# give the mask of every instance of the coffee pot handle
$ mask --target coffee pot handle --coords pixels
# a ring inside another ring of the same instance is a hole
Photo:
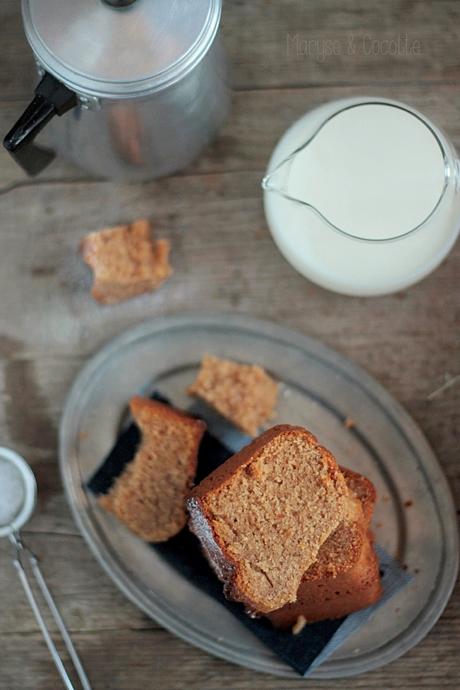
[[[77,105],[77,95],[49,73],[45,73],[35,90],[35,96],[29,105],[13,127],[4,138],[3,145],[13,158],[25,171],[28,175],[33,176],[42,171],[55,157],[54,152],[35,145],[34,140],[36,136],[55,115],[61,116]]]

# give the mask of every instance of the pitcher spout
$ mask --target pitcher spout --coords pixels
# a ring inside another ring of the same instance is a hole
[[[261,185],[263,190],[277,193],[286,197],[288,196],[288,186],[289,174],[292,160],[292,156],[289,157],[276,166],[275,168],[266,174],[262,180]]]

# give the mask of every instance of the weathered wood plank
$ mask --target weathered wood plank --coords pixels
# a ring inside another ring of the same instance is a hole
[[[458,49],[460,37],[460,8],[457,0],[437,0],[431,3],[420,0],[357,0],[345,4],[340,0],[279,1],[253,0],[249,2],[229,0],[224,3],[223,35],[232,68],[233,83],[237,89],[317,85],[395,83],[457,81],[460,77],[460,55]],[[18,0],[3,0],[0,9],[0,25],[2,32],[2,69],[0,73],[0,100],[29,97],[33,62],[22,31]]]
[[[354,96],[358,93],[354,87],[330,87],[234,92],[232,108],[228,122],[215,142],[207,148],[196,162],[178,175],[187,175],[236,171],[260,171],[261,176],[266,166],[272,149],[284,131],[305,112],[326,101]],[[427,94],[427,88],[422,84],[410,85],[369,85],[363,93],[371,97],[385,97],[403,101],[419,109],[445,130],[456,146],[460,149],[460,122],[458,116],[460,101],[460,91],[457,85],[442,85]],[[87,173],[61,161],[56,161],[33,182],[40,184],[55,180],[68,181],[88,179]],[[31,182],[4,150],[0,150],[0,194],[18,182],[22,184]],[[27,101],[5,102],[0,101],[0,132],[6,131],[25,106]]]
[[[36,553],[40,560],[43,573],[70,630],[88,632],[107,629],[120,629],[131,630],[160,627],[155,622],[145,616],[128,602],[126,598],[117,590],[95,560],[79,534],[33,534],[25,530],[24,535],[25,541]],[[0,585],[2,592],[9,593],[2,601],[0,621],[0,636],[16,633],[30,634],[35,632],[37,628],[33,614],[24,596],[21,585],[16,577],[13,565],[7,561],[13,552],[10,544],[3,540],[0,544]]]
[[[236,87],[241,88],[293,85],[297,86],[327,84],[371,84],[391,81],[398,83],[416,81],[458,80],[460,67],[458,45],[460,7],[454,1],[428,3],[418,0],[389,0],[385,2],[360,0],[345,4],[339,0],[318,0],[314,2],[266,2],[260,0],[256,2],[227,3],[223,26],[235,77]]]
[[[294,680],[274,678],[233,666],[193,648],[162,630],[100,630],[96,633],[74,633],[74,639],[95,688],[126,690],[143,687],[165,690],[264,690],[302,690],[306,687],[316,690],[334,690],[338,682]],[[442,619],[434,632],[414,649],[388,667],[354,678],[340,680],[340,688],[347,690],[386,690],[403,688],[407,690],[442,688],[454,690],[458,689],[457,654],[460,641],[458,632],[453,631],[449,619]],[[1,652],[9,662],[0,675],[0,690],[56,690],[58,679],[43,643],[38,635],[33,633],[25,635],[0,635]]]
[[[58,183],[17,189],[3,198],[0,252],[9,259],[2,268],[0,286],[3,297],[0,312],[0,327],[8,336],[4,346],[6,352],[20,359],[28,355],[84,355],[124,328],[151,315],[202,308],[219,310],[232,308],[281,320],[323,338],[326,342],[355,356],[405,399],[423,399],[435,388],[445,372],[454,373],[457,350],[455,329],[459,309],[455,283],[459,251],[458,246],[438,271],[406,293],[379,299],[351,299],[321,290],[298,275],[280,256],[264,226],[258,173],[234,173],[230,174],[176,177],[142,185],[121,185],[109,183],[69,184]],[[175,275],[159,292],[113,307],[100,307],[88,297],[89,273],[78,255],[79,241],[86,231],[142,215],[153,217],[157,231],[172,240]],[[411,353],[405,372],[387,365],[400,363]],[[423,360],[429,354],[434,365],[427,372]],[[446,392],[446,399],[455,394],[455,388]],[[235,242],[236,234],[245,241]]]

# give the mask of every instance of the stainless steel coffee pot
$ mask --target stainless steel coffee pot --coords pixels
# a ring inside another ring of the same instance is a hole
[[[226,117],[229,99],[223,54],[218,38],[222,0],[21,0],[25,32],[35,57],[40,78],[33,100],[3,141],[4,145],[28,174],[35,175],[48,165],[56,153],[97,176],[131,179],[145,179],[166,175],[187,165],[214,135]],[[36,145],[33,139],[47,125],[41,137],[49,148]]]

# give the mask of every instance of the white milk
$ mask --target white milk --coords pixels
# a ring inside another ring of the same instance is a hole
[[[294,151],[312,140],[274,174],[269,183],[303,204],[289,200],[274,191],[265,191],[264,197],[267,220],[275,241],[287,260],[301,273],[326,288],[351,295],[379,295],[399,290],[421,279],[436,267],[448,253],[456,239],[460,224],[460,196],[456,187],[458,173],[452,148],[437,129],[434,134],[421,119],[387,101],[372,102],[354,99],[329,104],[308,113],[288,130],[274,151],[269,167],[271,172]],[[367,103],[359,107],[347,107],[358,103]]]

